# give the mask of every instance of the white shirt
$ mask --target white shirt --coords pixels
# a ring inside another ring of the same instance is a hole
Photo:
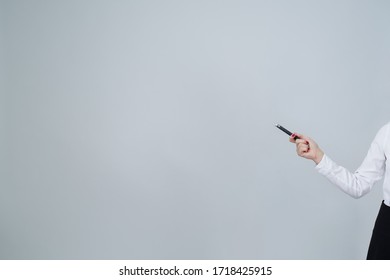
[[[390,167],[386,168],[387,163],[390,153],[390,143],[389,139],[390,121],[380,129],[372,142],[365,158],[359,168],[353,173],[341,166],[337,164],[325,154],[320,162],[316,165],[315,169],[346,193],[355,198],[359,198],[368,193],[371,189],[375,182],[385,177],[383,185],[384,199],[384,203],[388,206],[390,206]]]

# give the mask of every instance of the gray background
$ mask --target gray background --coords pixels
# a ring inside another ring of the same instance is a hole
[[[0,50],[1,120],[0,259],[365,259],[372,228],[382,197],[381,182],[364,198],[356,201],[339,190],[314,170],[314,163],[296,156],[294,145],[272,125],[278,122],[290,129],[311,136],[337,162],[353,171],[360,165],[376,132],[388,121],[388,95],[390,88],[390,1],[247,1],[46,1],[11,0],[1,1]]]

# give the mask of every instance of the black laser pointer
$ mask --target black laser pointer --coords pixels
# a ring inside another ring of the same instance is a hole
[[[288,130],[282,126],[278,124],[275,125],[275,126],[290,136],[293,134]],[[294,138],[295,140],[297,139],[301,139],[297,136],[295,136]]]

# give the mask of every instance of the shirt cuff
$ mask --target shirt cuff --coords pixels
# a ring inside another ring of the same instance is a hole
[[[320,173],[324,175],[328,173],[332,170],[333,166],[333,161],[325,154],[324,154],[321,160],[315,167],[316,170]]]

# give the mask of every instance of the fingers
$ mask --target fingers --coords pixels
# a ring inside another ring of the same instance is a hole
[[[290,136],[295,137],[297,137],[304,140],[309,141],[310,139],[310,138],[302,134],[296,133],[294,133]]]
[[[302,139],[296,139],[295,142],[297,144],[305,144],[309,145],[309,141]]]
[[[297,139],[299,139],[297,138],[303,139],[303,135],[302,134],[294,133],[290,136],[290,142],[292,142]]]
[[[305,143],[310,144],[312,141],[312,139],[302,134],[294,133],[290,136],[289,140],[290,142],[295,143]]]
[[[290,142],[298,144],[301,143],[310,144],[309,139],[308,137],[303,138],[298,136],[296,133],[294,133],[290,136],[289,140]],[[295,137],[299,137],[300,138],[295,138]],[[304,135],[299,135],[302,136]]]
[[[318,151],[319,148],[317,143],[315,141],[308,137],[302,134],[296,133],[294,133],[290,136],[289,141],[296,144],[296,151],[299,157],[300,156],[309,159],[313,159]]]
[[[310,146],[308,144],[304,143],[300,143],[298,144],[297,145],[297,154],[300,156],[304,156],[304,154],[309,152],[310,150]]]
[[[304,135],[296,133],[293,133],[290,138],[290,142],[292,142],[296,144],[296,146],[297,154],[300,156],[304,156],[304,154],[309,152],[310,150],[310,144],[308,140],[308,137],[305,137]],[[295,140],[295,137],[299,137],[297,138]]]
[[[297,141],[299,137],[300,138],[297,133],[292,133],[294,134],[290,135],[289,141],[293,143],[296,143],[296,139]]]

